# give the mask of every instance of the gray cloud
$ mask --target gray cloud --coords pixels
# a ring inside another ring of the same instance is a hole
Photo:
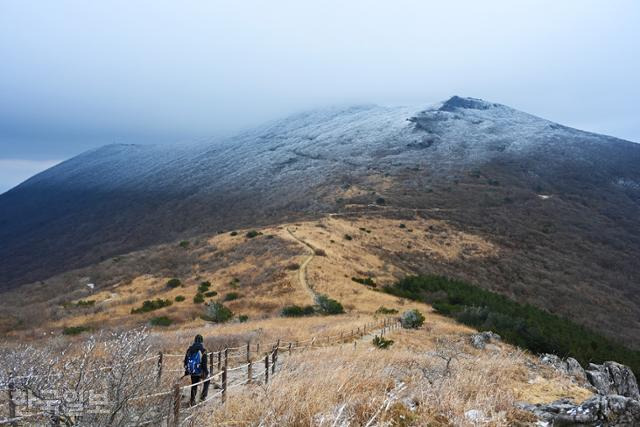
[[[162,142],[187,140],[228,133],[300,110],[328,105],[370,102],[385,104],[427,104],[455,94],[487,98],[572,126],[640,141],[637,101],[640,97],[640,3],[633,1],[468,1],[442,2],[414,1],[256,1],[125,1],[93,2],[62,0],[51,2],[25,0],[0,4],[0,158],[46,159],[68,157],[88,148],[111,142]]]

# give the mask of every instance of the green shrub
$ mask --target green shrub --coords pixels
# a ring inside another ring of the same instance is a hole
[[[350,241],[353,239],[351,235],[347,234],[345,234],[344,237],[345,240]]]
[[[228,293],[224,296],[223,301],[232,301],[236,300],[240,298],[240,296],[238,293],[234,292],[229,292],[231,293]]]
[[[154,300],[145,300],[141,307],[131,310],[131,314],[144,313],[152,311],[165,307],[172,305],[172,301],[165,299],[158,298]]]
[[[238,317],[238,321],[241,323],[243,323],[247,322],[249,318],[248,315],[239,315]]]
[[[175,301],[178,302],[186,301],[184,300],[186,299],[183,295],[179,295],[175,297]]]
[[[341,303],[336,300],[330,298],[326,295],[320,294],[316,296],[316,303],[318,307],[318,311],[323,314],[328,315],[340,314],[344,313],[344,309]]]
[[[253,238],[258,236],[262,234],[262,233],[255,230],[249,230],[251,231],[247,232],[245,236],[248,238]]]
[[[381,197],[378,197],[375,202],[378,205],[385,205],[386,203],[385,199]]]
[[[285,306],[281,311],[281,315],[284,317],[300,317],[313,315],[315,312],[314,306],[306,306],[302,307],[297,305]]]
[[[198,287],[198,292],[201,293],[207,292],[211,286],[211,283],[208,281],[204,281],[200,283]]]
[[[182,248],[187,248],[189,245],[189,241],[184,240],[179,243],[179,246]]]
[[[385,291],[397,296],[430,303],[438,312],[454,318],[467,325],[483,330],[490,330],[499,334],[505,341],[536,353],[551,353],[563,357],[574,357],[584,366],[591,362],[596,363],[613,360],[630,366],[636,375],[640,375],[640,351],[630,349],[621,344],[604,337],[565,318],[552,314],[533,306],[516,302],[504,296],[461,281],[439,276],[412,276],[404,279],[392,286],[385,287]]]
[[[73,326],[69,327],[64,327],[62,333],[65,335],[77,335],[90,330],[90,328],[85,326]]]
[[[402,223],[400,225],[399,223],[399,228],[404,229],[406,228],[406,225]]]
[[[196,304],[200,304],[204,303],[204,297],[202,293],[198,293],[194,296],[193,301]]]
[[[180,280],[176,278],[171,278],[173,279],[168,280],[166,284],[168,288],[176,288],[180,286],[182,284]]]
[[[386,349],[390,347],[394,342],[393,340],[386,339],[383,337],[379,336],[375,336],[372,342],[374,346],[380,349]]]
[[[423,325],[425,318],[420,311],[416,309],[412,309],[404,312],[401,317],[401,323],[403,328],[408,329],[415,329],[420,327]]]
[[[231,232],[230,233],[231,236],[236,236],[238,235],[237,231],[233,231]]]
[[[288,270],[298,270],[300,267],[301,266],[297,263],[291,263],[286,266],[287,271]]]
[[[238,287],[240,282],[239,279],[235,278],[234,278],[230,281],[229,285],[233,288],[237,288]]]
[[[366,278],[362,278],[352,277],[352,281],[372,287],[376,287],[377,286],[375,282],[372,278],[368,277]]]
[[[378,308],[375,313],[378,314],[386,315],[391,314],[397,314],[399,310],[391,308],[391,309],[382,306]]]
[[[217,295],[217,292],[215,291],[209,291],[204,293],[204,296],[209,298]]]
[[[233,312],[229,308],[225,307],[222,303],[218,302],[214,302],[209,304],[208,304],[205,310],[205,314],[201,317],[205,320],[218,323],[222,323],[230,320],[233,316]]]
[[[173,323],[172,319],[166,316],[158,316],[160,317],[155,317],[151,319],[149,323],[153,326],[160,326],[164,327],[169,326]]]
[[[83,308],[90,307],[94,306],[96,301],[94,300],[80,300],[76,302],[66,302],[61,305],[65,308]]]

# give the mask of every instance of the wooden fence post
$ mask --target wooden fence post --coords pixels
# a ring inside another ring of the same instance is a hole
[[[292,349],[292,344],[291,341],[288,345],[288,353],[290,357]]]
[[[246,350],[246,358],[248,364],[250,361],[250,341],[247,341]]]
[[[157,366],[157,370],[156,385],[159,385],[161,382],[162,373],[163,369],[163,355],[162,351],[160,351],[158,357]]]
[[[252,380],[252,364],[251,360],[248,361],[247,370],[247,377],[248,375],[247,383],[250,384],[251,384]]]
[[[218,373],[221,369],[221,351],[218,351],[217,354],[217,371]]]
[[[209,374],[210,376],[213,375],[213,369],[214,365],[213,360],[213,353],[212,351],[209,355]]]
[[[223,403],[226,402],[227,386],[227,368],[226,357],[225,359],[225,363],[223,367],[222,376],[222,393],[221,398]]]
[[[15,390],[15,385],[12,380],[11,382],[10,380],[8,387],[9,411],[9,418],[11,419],[16,418],[16,405],[13,399],[13,393]],[[16,421],[11,423],[12,427],[17,425]]]
[[[259,355],[260,351],[260,343],[258,342],[256,346],[256,354]]]
[[[267,354],[264,359],[265,371],[265,385],[268,384],[269,376],[269,355]]]
[[[226,371],[226,369],[228,365],[228,348],[225,348],[224,357],[224,368]]]
[[[181,391],[179,383],[174,384],[173,397],[173,414],[172,427],[178,427],[180,419],[181,399]]]
[[[272,374],[275,374],[276,364],[276,363],[278,356],[278,348],[277,346],[272,354]]]

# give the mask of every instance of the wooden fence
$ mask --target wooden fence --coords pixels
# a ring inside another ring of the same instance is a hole
[[[184,355],[160,352],[155,356],[147,357],[135,363],[141,363],[156,359],[156,371],[155,386],[160,387],[164,379],[169,379],[174,384],[166,389],[152,393],[131,398],[130,402],[147,400],[164,397],[170,402],[165,415],[146,421],[142,420],[136,425],[154,425],[165,424],[175,427],[186,424],[195,414],[195,410],[214,402],[224,403],[228,399],[230,390],[247,384],[256,383],[268,384],[271,376],[275,375],[281,351],[290,356],[294,352],[298,352],[353,342],[353,348],[356,349],[359,340],[368,335],[384,335],[388,332],[401,326],[399,320],[394,318],[387,318],[379,322],[368,323],[360,327],[329,336],[316,336],[303,340],[276,341],[271,343],[257,343],[247,342],[244,346],[230,347],[208,353],[209,376],[197,383],[180,386],[180,380],[171,379],[175,373],[183,373],[182,362]],[[43,419],[50,418],[53,414],[44,412],[17,415],[17,406],[14,400],[15,387],[11,381],[6,391],[8,410],[8,417],[0,420],[0,425],[16,425],[39,417]],[[183,393],[190,393],[191,388],[203,385],[206,381],[213,385],[216,392],[212,393],[204,400],[192,406],[183,409]],[[171,368],[177,359],[179,368]]]

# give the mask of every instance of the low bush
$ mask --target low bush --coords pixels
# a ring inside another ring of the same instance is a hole
[[[231,236],[236,236],[238,235],[237,231],[233,231],[231,232],[230,233]]]
[[[402,223],[400,225],[399,223],[399,228],[404,229],[406,228],[406,225]]]
[[[352,277],[352,281],[372,287],[376,287],[377,285],[373,279],[371,277],[363,278]]]
[[[236,300],[240,298],[240,296],[238,293],[234,292],[229,292],[231,293],[228,293],[224,296],[223,301],[227,302],[228,301],[232,301]]]
[[[247,232],[245,236],[248,238],[253,238],[258,236],[262,234],[262,233],[255,230],[251,230]]]
[[[94,300],[80,300],[76,302],[67,302],[61,305],[65,308],[83,308],[90,307],[94,306],[96,301]]]
[[[387,339],[381,336],[375,336],[372,342],[375,347],[381,349],[386,349],[390,347],[394,342],[393,340]]]
[[[153,326],[160,326],[164,327],[169,326],[173,323],[172,319],[166,316],[158,316],[160,317],[155,317],[151,319],[149,323]]]
[[[414,329],[418,328],[423,325],[425,318],[420,311],[416,309],[412,309],[404,312],[401,317],[401,323],[403,328],[408,329]]]
[[[378,308],[375,313],[378,314],[386,315],[391,314],[397,314],[399,310],[391,308],[387,308],[383,306],[382,306]]]
[[[69,327],[64,327],[62,333],[65,335],[78,335],[82,333],[90,330],[90,328],[85,326],[71,326]]]
[[[317,248],[319,249],[315,249],[314,252],[316,256],[326,256],[326,254],[325,250],[321,249]]]
[[[238,322],[243,323],[247,322],[249,318],[248,315],[240,315],[237,317],[238,321]]]
[[[187,248],[189,245],[189,241],[184,240],[179,243],[179,246],[182,248]]]
[[[233,288],[237,288],[238,287],[240,282],[239,279],[235,278],[234,278],[230,281],[229,285]]]
[[[211,283],[208,281],[204,281],[200,283],[198,287],[198,292],[201,293],[207,292],[211,286]]]
[[[287,271],[288,270],[298,270],[300,267],[301,266],[297,263],[291,263],[286,266]]]
[[[171,278],[173,279],[168,280],[166,284],[168,288],[176,288],[180,286],[182,284],[180,280],[176,278]]]
[[[186,299],[183,295],[179,295],[175,297],[175,301],[178,302],[186,301],[184,300]]]
[[[194,296],[193,300],[194,304],[200,304],[204,303],[204,296],[202,293],[198,293]]]
[[[296,305],[285,306],[281,311],[281,315],[284,317],[297,317],[310,316],[314,314],[315,310],[313,306],[305,306],[303,307]]]
[[[130,310],[132,314],[144,313],[156,310],[172,305],[172,301],[165,299],[158,298],[154,300],[145,300],[141,307]]]
[[[344,309],[341,303],[336,300],[330,298],[326,295],[320,294],[316,296],[316,303],[318,307],[318,311],[322,314],[329,315],[341,314],[344,313]]]
[[[233,317],[233,312],[229,308],[225,307],[222,303],[218,302],[214,302],[209,304],[208,304],[205,310],[205,314],[201,317],[205,320],[218,323],[223,323],[229,320]]]
[[[344,237],[345,240],[350,241],[353,239],[351,235],[347,234],[345,234]]]
[[[207,291],[209,292],[205,292],[204,295],[205,297],[209,297],[209,298],[217,295],[218,293],[215,291]]]

